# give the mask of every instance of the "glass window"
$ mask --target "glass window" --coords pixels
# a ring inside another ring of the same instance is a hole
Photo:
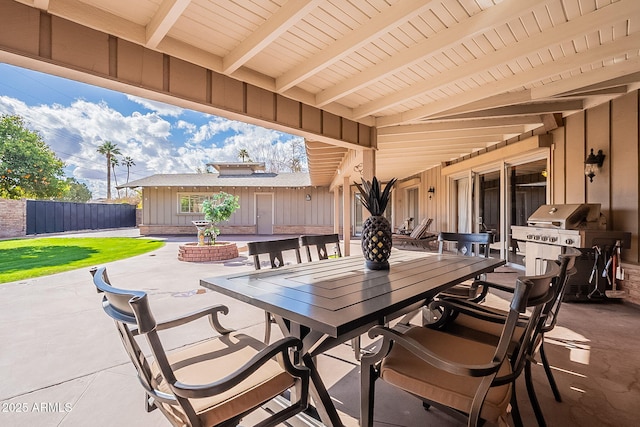
[[[207,194],[178,194],[179,202],[179,213],[202,213],[202,205],[204,201],[211,198],[211,195]]]

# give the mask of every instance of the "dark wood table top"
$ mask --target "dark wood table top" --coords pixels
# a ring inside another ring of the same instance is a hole
[[[505,260],[490,258],[454,256],[420,252],[393,252],[390,261],[390,271],[374,271],[365,269],[363,257],[355,256],[291,265],[276,269],[245,272],[202,279],[200,285],[267,311],[335,338],[373,322],[377,322],[413,304],[430,299],[438,293],[454,285],[483,273],[489,272],[504,264]]]

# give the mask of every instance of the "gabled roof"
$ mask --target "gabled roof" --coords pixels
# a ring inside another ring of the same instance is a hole
[[[305,173],[256,173],[248,175],[222,175],[215,173],[189,173],[187,174],[157,174],[144,178],[130,182],[124,185],[118,186],[118,188],[155,187],[248,187],[306,187],[311,186],[309,174]]]

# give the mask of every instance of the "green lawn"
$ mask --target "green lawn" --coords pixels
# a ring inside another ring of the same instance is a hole
[[[4,283],[19,280],[47,275],[84,267],[92,266],[138,255],[160,248],[164,245],[164,241],[140,238],[37,238],[33,239],[20,239],[0,241],[0,283]]]

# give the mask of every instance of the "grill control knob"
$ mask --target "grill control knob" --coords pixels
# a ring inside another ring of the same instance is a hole
[[[551,237],[549,237],[549,241],[552,242],[557,242],[558,238],[553,236]]]
[[[534,238],[534,240],[540,240],[540,236],[539,235],[535,235]]]
[[[569,238],[565,240],[565,244],[570,245],[574,243],[573,239],[571,239]]]
[[[549,240],[548,236],[542,236],[541,239],[544,243],[545,242]]]
[[[528,233],[526,237],[528,240],[532,240],[533,239],[533,235],[529,234]]]

